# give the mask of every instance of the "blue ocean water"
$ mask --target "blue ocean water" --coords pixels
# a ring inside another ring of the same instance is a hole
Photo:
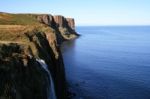
[[[73,99],[150,99],[150,26],[102,26],[100,27],[77,27],[77,32],[82,35],[78,39],[66,42],[62,45],[62,49],[65,66],[66,71],[66,75],[69,87],[70,90],[76,94]]]

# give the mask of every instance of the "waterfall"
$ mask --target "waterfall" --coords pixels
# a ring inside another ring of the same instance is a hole
[[[57,99],[55,93],[54,82],[51,75],[50,70],[49,72],[48,67],[44,60],[40,59],[36,59],[37,62],[39,62],[43,69],[48,73],[50,82],[50,86],[49,91],[51,91],[47,93],[49,93],[48,99]]]

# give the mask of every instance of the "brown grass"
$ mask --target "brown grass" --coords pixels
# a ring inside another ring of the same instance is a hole
[[[20,25],[0,25],[0,31],[14,32],[17,32],[25,30],[26,26]]]

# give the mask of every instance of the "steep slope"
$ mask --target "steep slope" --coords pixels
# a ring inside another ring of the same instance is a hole
[[[62,41],[67,40],[73,39],[77,37],[78,36],[79,36],[75,31],[75,23],[73,18],[64,18],[63,16],[59,15],[55,16],[49,15],[40,15],[36,16],[36,17],[38,21],[47,25],[53,28],[58,32],[56,32],[58,43],[60,44]]]
[[[59,49],[59,45],[65,40],[69,40],[78,36],[74,29],[74,23],[69,18],[68,22],[67,19],[61,16],[56,18],[51,15],[41,14],[43,15],[33,14],[18,14],[0,13],[0,82],[0,99],[48,99],[48,94],[50,90],[49,86],[51,87],[49,83],[51,82],[46,72],[38,62],[37,59],[44,60],[47,65],[52,77],[54,84],[57,99],[66,99],[66,86],[65,73],[63,61],[60,50]]]

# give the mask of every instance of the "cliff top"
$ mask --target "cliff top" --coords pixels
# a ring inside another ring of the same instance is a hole
[[[3,25],[36,25],[40,23],[34,18],[34,14],[32,17],[30,14],[14,14],[4,13],[0,13],[0,24]]]
[[[14,14],[4,13],[0,13],[0,41],[26,41],[28,40],[24,38],[27,37],[23,35],[26,33],[41,32],[53,32],[53,29],[49,27],[44,24],[40,23],[36,18],[36,15],[28,14]]]
[[[70,18],[65,18],[62,16],[61,15],[55,16],[50,15],[46,14],[15,14],[0,12],[0,41],[20,41],[27,42],[28,40],[24,35],[25,33],[45,32],[54,33],[55,30],[60,29],[57,31],[60,31],[62,37],[66,39],[74,38],[74,35],[72,36],[71,34],[76,34],[76,32],[74,30],[75,26],[74,19],[71,20]],[[59,27],[63,27],[64,28],[59,28]],[[70,34],[68,34],[69,32]]]

